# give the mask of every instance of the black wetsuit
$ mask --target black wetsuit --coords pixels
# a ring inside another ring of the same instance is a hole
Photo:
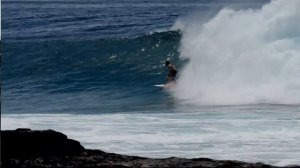
[[[177,70],[175,69],[173,65],[169,65],[169,69],[170,71],[168,75],[170,77],[174,79],[175,78],[177,74]]]

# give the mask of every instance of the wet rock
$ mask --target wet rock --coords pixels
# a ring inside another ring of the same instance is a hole
[[[66,135],[52,130],[36,131],[32,131],[31,129],[21,129],[5,131],[1,131],[1,168],[100,168],[104,167],[137,168],[197,168],[277,168],[274,166],[268,165],[261,163],[249,163],[237,161],[225,160],[214,160],[206,158],[189,159],[172,157],[163,159],[154,159],[141,157],[121,155],[112,153],[107,153],[100,150],[92,150],[83,148],[78,141],[68,139]],[[297,164],[292,166],[287,166],[290,168],[300,168]]]
[[[70,156],[78,155],[84,152],[85,150],[80,144],[79,142],[71,139],[68,139],[66,135],[52,130],[34,131],[27,129],[21,128],[23,129],[18,129],[14,131],[10,130],[6,131],[1,131],[1,141],[2,159],[4,160],[12,158],[25,158],[23,159],[36,157],[57,156],[63,156],[72,155]]]

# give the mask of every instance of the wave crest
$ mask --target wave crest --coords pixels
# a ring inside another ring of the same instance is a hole
[[[177,85],[177,89],[174,94],[177,98],[182,99],[199,104],[252,104],[261,103],[300,104],[300,80],[299,76],[300,72],[300,44],[300,26],[297,20],[300,16],[300,12],[296,9],[300,5],[300,1],[294,0],[289,1],[279,0],[274,0],[257,10],[241,10],[223,9],[213,18],[205,24],[198,24],[196,19],[190,24],[185,24],[180,50],[180,57],[184,59],[188,59],[189,63],[184,67]]]

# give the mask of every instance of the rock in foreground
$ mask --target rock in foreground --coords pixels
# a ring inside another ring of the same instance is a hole
[[[118,167],[149,167],[154,168],[165,167],[188,167],[211,168],[271,168],[275,167],[261,163],[248,163],[236,161],[221,161],[203,158],[193,159],[175,158],[175,157],[163,159],[154,159],[108,153],[98,150],[91,150],[83,148],[78,141],[68,139],[66,135],[52,130],[37,131],[33,131],[29,129],[19,129],[15,130],[1,131],[1,167],[6,168],[14,168],[18,167],[27,168],[79,168]],[[300,166],[289,166],[295,168]]]

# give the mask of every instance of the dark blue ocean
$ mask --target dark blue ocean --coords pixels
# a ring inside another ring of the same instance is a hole
[[[240,3],[248,7],[256,8],[264,4],[254,1],[246,3],[225,1],[190,0],[186,1],[174,0],[153,1],[149,0],[116,0],[112,1],[102,0],[3,0],[2,5],[2,45],[3,49],[2,70],[2,113],[97,113],[131,111],[137,108],[148,106],[164,108],[167,100],[166,95],[159,89],[152,85],[164,83],[167,70],[164,66],[164,60],[169,59],[180,68],[182,64],[179,60],[178,48],[180,41],[180,31],[170,29],[177,19],[186,17],[196,11],[213,16],[218,10],[227,5],[239,7]]]
[[[235,105],[201,105],[184,103],[171,93],[155,86],[164,82],[168,72],[164,64],[165,60],[169,60],[178,67],[179,74],[178,79],[182,76],[181,71],[190,60],[179,57],[183,50],[183,37],[187,37],[181,27],[192,25],[198,22],[207,22],[218,14],[223,9],[255,11],[260,10],[263,5],[270,2],[269,0],[162,0],[158,1],[154,0],[2,0],[2,63],[1,81],[2,87],[1,105],[2,119],[1,126],[5,129],[14,129],[18,127],[29,127],[33,129],[55,129],[81,141],[85,147],[102,149],[112,152],[154,157],[180,156],[185,157],[210,157],[220,159],[238,159],[248,161],[261,161],[278,165],[299,164],[300,145],[299,122],[299,104],[287,105],[262,103]],[[277,150],[276,145],[286,143]],[[290,139],[281,139],[286,135]],[[250,125],[256,125],[253,129]],[[294,150],[289,150],[293,146]]]

